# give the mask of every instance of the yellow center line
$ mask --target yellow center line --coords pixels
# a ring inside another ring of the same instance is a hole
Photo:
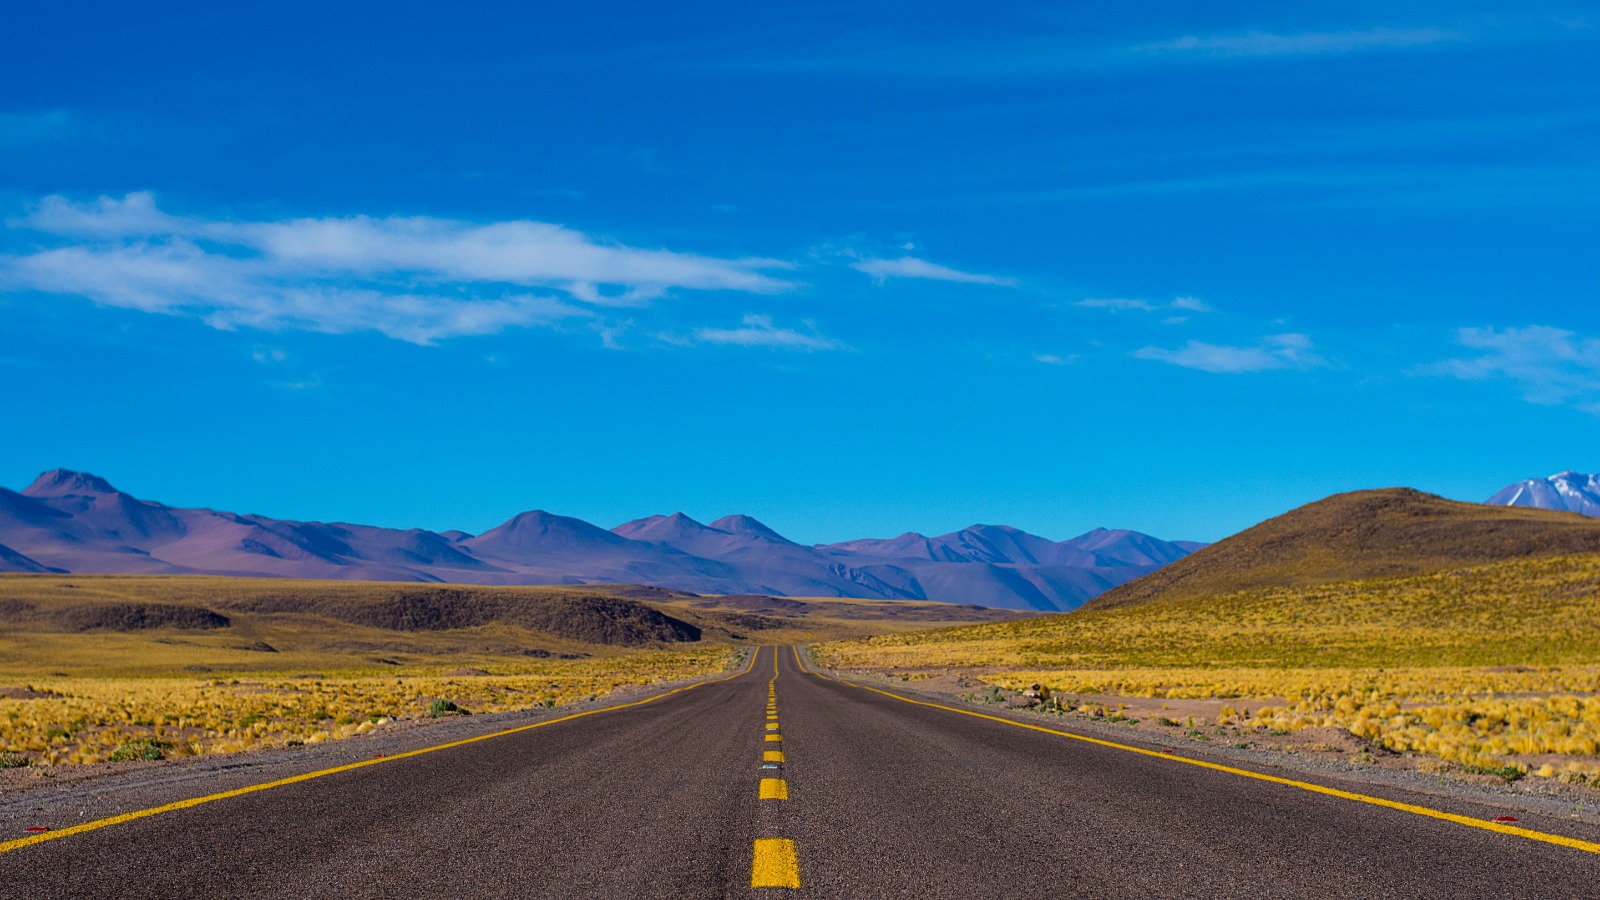
[[[763,761],[781,763],[785,761],[784,755],[783,751],[769,750],[763,752]]]
[[[765,838],[754,840],[751,882],[751,888],[799,888],[801,884],[799,876],[797,855],[794,841],[786,839]]]
[[[217,801],[313,780],[340,773],[476,743],[601,713],[611,712],[640,706],[708,684],[720,683],[752,672],[759,651],[755,651],[746,669],[737,673],[677,688],[640,700],[603,708],[585,711],[491,733],[343,765],[166,804],[11,840],[0,842],[0,853],[7,853],[20,848]]]
[[[761,778],[759,788],[759,800],[788,800],[788,789],[786,780],[781,778]]]
[[[1221,764],[1123,744],[968,710],[910,698],[855,682],[832,678],[804,667],[796,646],[791,644],[797,665],[807,673],[823,679],[869,691],[907,703],[946,711],[1167,761],[1189,765],[1329,796],[1396,810],[1466,826],[1593,853],[1600,853],[1600,843],[1582,840],[1493,821],[1488,821],[1432,808],[1329,787]]]

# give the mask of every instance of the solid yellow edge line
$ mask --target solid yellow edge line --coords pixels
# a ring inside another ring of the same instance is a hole
[[[801,886],[795,842],[789,839],[763,838],[754,841],[750,887],[755,888],[797,888]]]
[[[643,705],[688,690],[742,676],[753,670],[759,649],[752,653],[750,664],[741,672],[677,688],[637,701],[581,712],[501,731],[372,759],[365,760],[208,795],[191,798],[12,840],[0,842],[0,854],[37,844],[161,814],[324,777],[369,766],[382,764],[500,737],[600,713],[615,711]]]
[[[1599,843],[1538,831],[1504,823],[1483,820],[1431,808],[1343,790],[1210,762],[1132,746],[977,712],[909,698],[862,684],[830,677],[805,668],[795,646],[791,644],[797,663],[802,670],[817,677],[869,691],[908,703],[942,710],[1168,761],[1190,765],[1339,798],[1397,810],[1480,829],[1566,847],[1590,853],[1600,853]]]

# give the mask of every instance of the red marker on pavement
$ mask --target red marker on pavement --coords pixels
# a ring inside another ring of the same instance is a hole
[[[50,829],[45,826],[33,826],[26,829],[29,834],[36,834],[48,832]]]
[[[1519,821],[1516,817],[1508,816],[1498,816],[1493,819],[1493,821],[1503,823],[1514,823]]]

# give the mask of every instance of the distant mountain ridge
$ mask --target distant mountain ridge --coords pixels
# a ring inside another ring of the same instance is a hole
[[[481,534],[286,520],[205,509],[183,509],[134,498],[96,475],[59,469],[44,473],[21,492],[0,488],[0,572],[206,574],[333,579],[508,584],[640,583],[700,593],[936,600],[1017,609],[1068,611],[1103,592],[1182,558],[1203,544],[1165,541],[1134,531],[1100,529],[1059,543],[1006,526],[978,525],[934,538],[916,534],[811,546],[796,544],[750,516],[730,515],[705,525],[681,513],[638,519],[607,530],[578,519],[533,509]]]
[[[1513,506],[1576,512],[1589,516],[1600,516],[1600,475],[1591,475],[1568,470],[1543,478],[1532,478],[1506,486],[1484,502],[1488,505]]]

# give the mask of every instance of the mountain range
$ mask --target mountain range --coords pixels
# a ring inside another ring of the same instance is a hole
[[[1568,470],[1543,478],[1532,478],[1506,486],[1484,502],[1489,505],[1515,506],[1576,512],[1590,516],[1600,516],[1600,475],[1590,475]]]
[[[96,475],[59,469],[44,473],[21,493],[0,487],[0,572],[195,574],[490,584],[637,583],[710,594],[756,594],[948,601],[1004,608],[1055,611],[1071,610],[1108,589],[1150,573],[1204,546],[1198,542],[1166,541],[1133,531],[1098,529],[1059,543],[1004,525],[977,525],[933,538],[916,533],[822,545],[796,544],[749,516],[731,515],[704,525],[681,513],[636,519],[608,531],[582,520],[537,510],[525,512],[482,534],[298,521],[212,510],[177,508],[132,497]]]

